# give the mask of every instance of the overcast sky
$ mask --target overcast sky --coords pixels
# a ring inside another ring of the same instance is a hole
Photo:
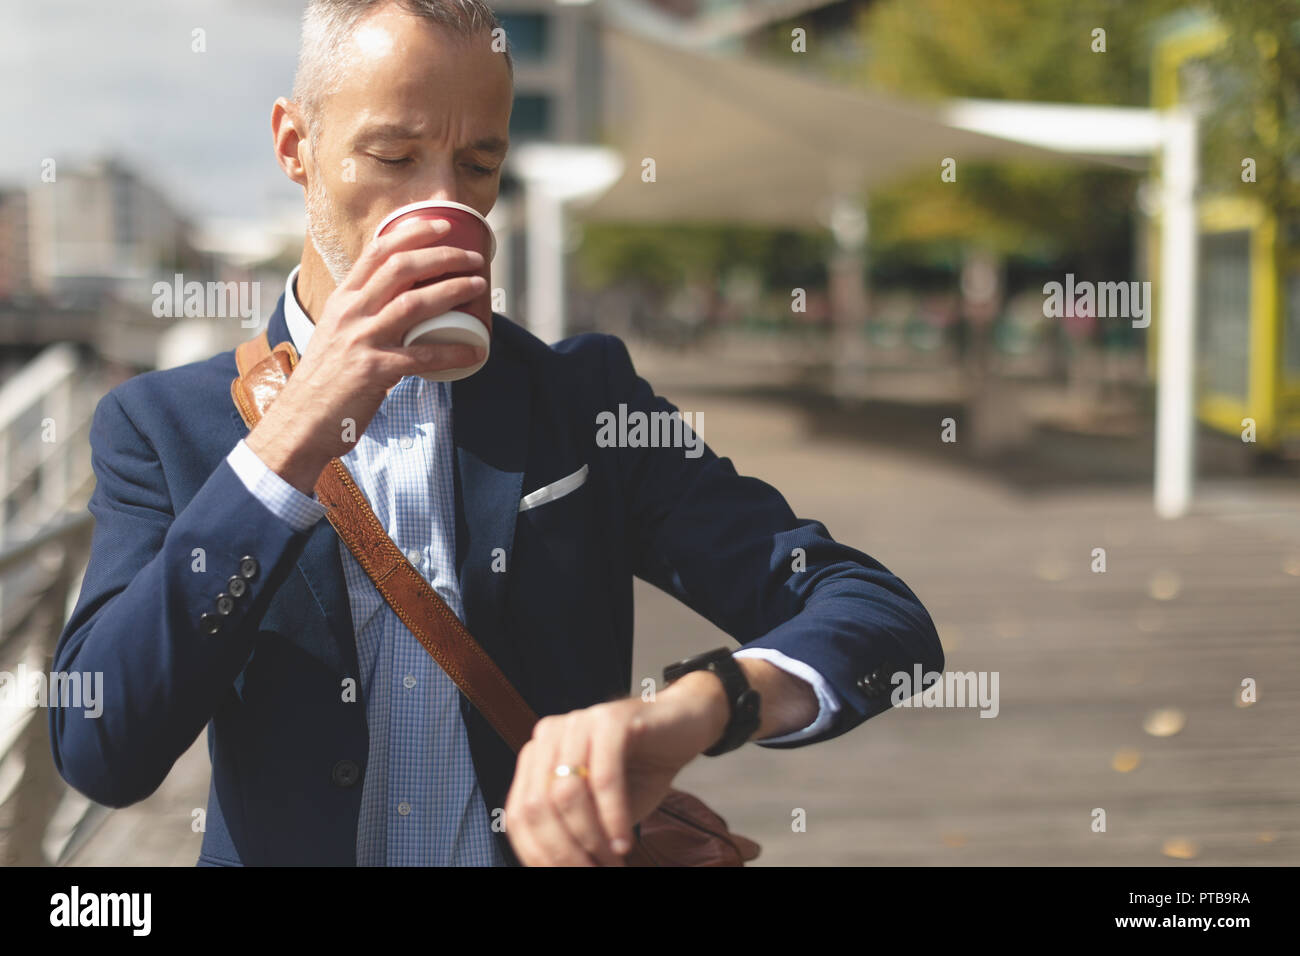
[[[39,181],[41,161],[49,156],[68,167],[108,152],[119,155],[162,188],[180,209],[199,220],[280,218],[302,208],[301,189],[287,181],[273,160],[269,117],[274,98],[291,92],[302,0],[18,0],[0,10],[0,185],[11,187]],[[205,29],[207,53],[192,53],[192,30]]]

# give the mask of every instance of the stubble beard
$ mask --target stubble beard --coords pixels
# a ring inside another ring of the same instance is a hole
[[[317,253],[336,284],[341,284],[354,265],[353,259],[347,254],[333,206],[326,192],[321,177],[312,178],[307,191],[306,212],[308,236]]]

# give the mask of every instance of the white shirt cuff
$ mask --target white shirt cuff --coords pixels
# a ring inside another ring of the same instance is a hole
[[[324,516],[327,509],[314,496],[309,497],[291,485],[265,464],[242,438],[225,459],[248,490],[273,514],[285,522],[295,531],[300,532],[308,530]]]
[[[733,652],[733,658],[755,658],[764,660],[794,676],[801,678],[813,687],[819,703],[819,712],[814,722],[801,729],[784,735],[749,741],[760,745],[791,742],[810,737],[829,728],[840,708],[838,697],[822,675],[804,662],[792,659],[777,650],[769,648],[748,648]]]

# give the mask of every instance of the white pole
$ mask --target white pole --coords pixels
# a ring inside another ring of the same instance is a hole
[[[867,366],[869,358],[865,333],[868,320],[868,292],[865,278],[867,262],[867,243],[869,228],[866,205],[858,194],[845,190],[832,194],[828,224],[835,244],[828,265],[831,316],[832,390],[835,395],[847,398],[860,395],[863,384],[869,377]]]
[[[513,169],[523,183],[526,224],[526,324],[531,332],[550,345],[565,335],[564,266],[565,224],[568,212],[565,204],[589,202],[606,191],[622,173],[623,161],[616,152],[608,148],[535,142],[524,144],[512,152]]]
[[[525,180],[527,272],[527,328],[546,344],[553,344],[564,336],[564,276],[565,260],[563,247],[564,217],[562,202],[550,193],[545,184],[535,180]]]
[[[517,319],[520,313],[520,304],[516,299],[512,257],[513,237],[518,227],[519,212],[514,198],[498,199],[487,217],[497,239],[496,254],[490,268],[493,310]]]
[[[1155,506],[1158,516],[1174,519],[1187,513],[1191,505],[1195,454],[1195,309],[1197,289],[1197,228],[1195,198],[1197,175],[1197,127],[1194,115],[1178,110],[1166,116],[1162,163],[1160,253],[1160,315],[1155,450]]]

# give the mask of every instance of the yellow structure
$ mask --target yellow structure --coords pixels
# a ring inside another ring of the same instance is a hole
[[[1206,425],[1233,435],[1248,435],[1252,421],[1258,449],[1271,451],[1300,434],[1300,243],[1289,239],[1276,214],[1263,200],[1241,195],[1207,195],[1198,201],[1200,276],[1198,298],[1198,417]],[[1195,101],[1195,83],[1206,75],[1197,66],[1227,40],[1226,30],[1210,19],[1197,19],[1166,35],[1154,47],[1151,104],[1161,110]],[[1150,356],[1153,374],[1159,323],[1153,323]],[[1256,123],[1266,123],[1269,118],[1261,114]]]

